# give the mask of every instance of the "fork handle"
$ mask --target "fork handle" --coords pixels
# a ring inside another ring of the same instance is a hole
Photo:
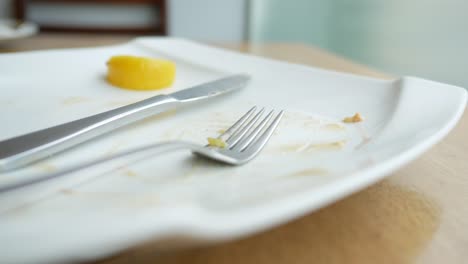
[[[9,139],[0,142],[0,171],[6,171],[18,168],[50,156],[56,153],[72,147],[118,128],[153,115],[176,107],[181,102],[176,99],[167,95],[159,95],[142,101],[105,112],[66,123]]]
[[[125,166],[166,152],[187,149],[185,150],[195,149],[200,147],[192,143],[181,141],[170,141],[162,143],[155,143],[143,146],[94,160],[89,161],[66,168],[59,171],[41,175],[37,177],[26,179],[8,184],[2,184],[0,187],[0,214],[5,211],[10,210],[41,199],[55,193],[61,189],[65,189],[78,185],[107,172],[112,171],[119,167]]]

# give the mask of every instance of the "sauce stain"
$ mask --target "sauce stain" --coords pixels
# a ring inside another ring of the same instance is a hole
[[[329,174],[327,173],[329,172],[325,169],[321,168],[308,168],[310,169],[306,169],[298,171],[288,175],[288,177],[295,177],[312,176],[321,176]]]
[[[135,172],[129,169],[127,169],[124,171],[124,175],[125,175],[129,177],[135,177],[139,175]]]
[[[75,191],[72,189],[61,189],[59,192],[65,195],[73,195]]]
[[[363,147],[367,144],[372,140],[372,138],[367,131],[365,127],[360,124],[356,124],[356,126],[361,137],[361,142],[354,148],[357,150]]]
[[[153,193],[146,193],[142,194],[134,193],[121,192],[103,191],[104,192],[96,191],[91,192],[85,191],[81,191],[70,189],[63,189],[59,192],[68,196],[73,195],[78,198],[83,199],[88,199],[92,200],[94,204],[102,204],[111,207],[129,207],[133,209],[149,207],[160,204],[159,196]]]
[[[69,97],[65,98],[62,102],[63,104],[69,106],[69,105],[73,105],[85,102],[90,100],[89,98],[83,97],[76,96],[72,97]]]
[[[52,173],[50,172],[54,172],[58,169],[55,166],[49,163],[43,162],[41,162],[37,164],[36,163],[35,167],[40,170],[42,171]]]
[[[354,149],[357,150],[361,149],[363,147],[371,141],[371,138],[367,137],[363,137],[361,141],[358,145],[356,145]]]
[[[346,144],[346,140],[342,140],[338,141],[324,143],[312,144],[297,144],[283,145],[279,147],[282,152],[292,152],[303,153],[307,153],[320,150],[339,150],[343,148]]]
[[[303,123],[304,126],[307,127],[315,127],[320,124],[320,121],[311,119],[312,120],[308,120]]]
[[[183,176],[182,180],[187,180],[194,176],[195,175],[199,172],[202,165],[202,161],[201,163],[198,159],[193,161],[190,168],[184,173],[184,178]]]
[[[125,145],[125,143],[121,141],[121,142],[114,144],[105,152],[105,155],[108,156],[115,154],[121,147],[121,146]]]
[[[334,131],[342,131],[346,129],[346,127],[340,124],[336,123],[329,123],[331,124],[327,124],[323,126],[324,129]]]

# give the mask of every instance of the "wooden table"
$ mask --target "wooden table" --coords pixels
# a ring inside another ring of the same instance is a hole
[[[151,244],[128,250],[118,255],[98,262],[107,264],[136,263],[264,263],[272,264],[277,263],[468,263],[468,116],[466,112],[457,126],[444,140],[418,159],[379,183],[332,205],[269,231],[240,240],[202,248],[163,253],[156,252]],[[388,75],[370,69],[313,47],[301,44],[263,44],[259,45],[218,45],[244,52],[292,62],[380,78],[389,78]],[[54,48],[92,46],[124,42],[131,37],[101,37],[82,35],[40,35],[31,38],[9,43],[0,47],[0,52],[8,52]]]

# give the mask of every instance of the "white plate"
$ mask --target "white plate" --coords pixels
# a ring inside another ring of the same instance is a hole
[[[250,163],[240,167],[221,166],[194,158],[189,152],[179,152],[157,157],[103,173],[95,171],[83,172],[71,177],[82,182],[78,185],[60,187],[57,192],[39,201],[21,206],[23,196],[0,196],[0,255],[4,262],[49,262],[90,259],[108,255],[146,240],[159,240],[164,247],[166,239],[176,238],[201,242],[211,242],[231,239],[261,231],[322,207],[374,183],[415,158],[447,134],[463,112],[466,102],[466,92],[462,88],[415,78],[403,78],[391,81],[384,81],[270,60],[209,47],[184,40],[161,38],[141,38],[123,45],[95,48],[59,50],[0,55],[0,125],[0,140],[100,112],[154,95],[160,92],[135,92],[112,87],[104,80],[106,59],[115,54],[129,54],[168,58],[177,63],[177,81],[168,93],[232,73],[247,72],[253,76],[253,81],[246,89],[234,94],[141,122],[93,141],[29,168],[1,175],[0,184],[53,171],[83,161],[153,142],[180,138],[202,143],[232,122],[253,105],[287,110],[287,115],[261,155]],[[359,111],[366,119],[358,124],[342,124],[340,120]]]
[[[0,19],[0,43],[5,42],[16,39],[28,37],[33,35],[37,33],[38,29],[38,27],[35,23],[29,22],[23,22],[19,25],[17,26],[16,27],[17,23],[15,20],[5,19]]]

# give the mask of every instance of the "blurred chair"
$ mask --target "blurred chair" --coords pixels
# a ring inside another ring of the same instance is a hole
[[[17,20],[28,20],[37,23],[43,32],[86,33],[112,33],[135,34],[146,34],[167,35],[167,13],[165,0],[14,0],[14,15]]]

